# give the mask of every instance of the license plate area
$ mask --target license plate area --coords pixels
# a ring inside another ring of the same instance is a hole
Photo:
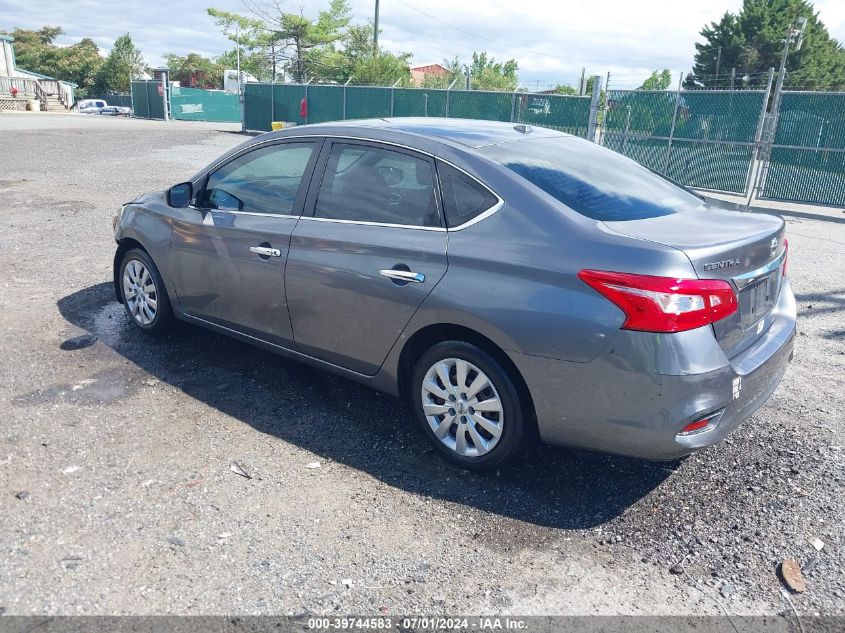
[[[777,294],[777,270],[756,281],[738,293],[738,300],[741,318],[741,325],[744,329],[752,326],[769,313],[774,305]]]

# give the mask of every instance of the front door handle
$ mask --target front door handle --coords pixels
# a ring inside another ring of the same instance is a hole
[[[249,247],[249,251],[262,257],[281,257],[281,250],[269,247],[257,246],[252,246],[254,247]]]
[[[425,275],[421,273],[417,273],[409,270],[393,269],[384,269],[379,271],[379,274],[390,279],[403,282],[423,283],[425,280]]]

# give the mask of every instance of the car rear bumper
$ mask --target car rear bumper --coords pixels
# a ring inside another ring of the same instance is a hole
[[[795,302],[790,285],[785,283],[769,327],[751,347],[730,361],[720,351],[714,335],[702,328],[694,335],[647,335],[624,331],[607,352],[588,363],[575,363],[511,352],[511,357],[524,377],[532,395],[541,438],[549,443],[656,460],[674,459],[718,442],[760,408],[776,389],[792,356],[796,322]],[[722,414],[715,424],[697,433],[678,436],[679,432],[689,423],[718,412]],[[716,367],[710,366],[719,353],[722,361]],[[695,360],[702,358],[709,359],[705,365]]]

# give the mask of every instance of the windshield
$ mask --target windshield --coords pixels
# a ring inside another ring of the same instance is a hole
[[[481,153],[515,172],[575,211],[590,218],[605,221],[633,220],[672,214],[702,206],[702,201],[694,195],[624,156],[583,140],[563,137],[529,139],[480,148]]]

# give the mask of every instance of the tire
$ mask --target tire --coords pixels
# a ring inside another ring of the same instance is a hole
[[[454,340],[437,343],[418,358],[412,373],[411,392],[412,404],[415,416],[436,449],[449,461],[463,468],[474,470],[486,470],[502,464],[516,456],[523,443],[526,423],[517,390],[511,377],[498,361],[482,349],[469,343]],[[479,402],[484,402],[483,410],[474,409]],[[450,384],[444,385],[444,375]]]
[[[172,310],[164,283],[157,268],[147,253],[140,249],[134,248],[127,251],[121,261],[119,272],[119,282],[125,310],[136,327],[149,335],[161,335],[171,327],[173,320]],[[142,297],[140,301],[132,299],[133,295]]]

